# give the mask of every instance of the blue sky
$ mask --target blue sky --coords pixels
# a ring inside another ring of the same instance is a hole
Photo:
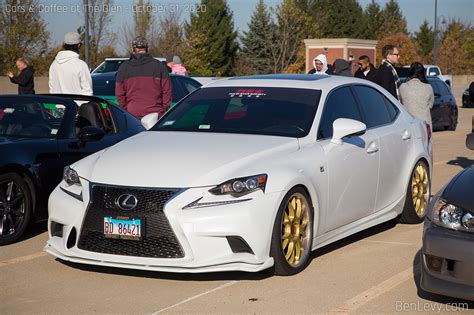
[[[81,13],[77,13],[78,5],[82,2],[79,0],[39,0],[43,16],[48,25],[48,30],[51,34],[51,38],[52,44],[60,44],[65,32],[77,29],[78,26],[83,25],[83,19]],[[399,0],[398,3],[408,23],[408,29],[411,33],[417,31],[420,24],[426,19],[432,25],[434,18],[434,6],[435,0]],[[455,18],[460,19],[464,22],[474,24],[474,0],[438,0],[438,16],[442,16],[448,21]],[[240,31],[246,30],[252,14],[258,0],[227,0],[230,8],[233,12],[234,16],[234,25]],[[116,11],[111,24],[109,30],[119,35],[123,23],[132,23],[133,10],[132,6],[137,0],[114,0],[114,7],[111,9]],[[190,0],[152,0],[155,12],[159,14],[167,10],[179,9],[183,12],[182,17],[187,19],[190,10],[195,10],[200,1]],[[272,7],[281,3],[281,0],[265,0],[266,5]],[[358,0],[364,9],[372,0]],[[375,0],[383,7],[388,0]]]

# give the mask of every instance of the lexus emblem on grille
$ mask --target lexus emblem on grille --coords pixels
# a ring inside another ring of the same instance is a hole
[[[115,203],[120,209],[125,210],[132,210],[137,206],[138,202],[138,200],[134,195],[130,194],[122,194],[117,198],[115,199]]]

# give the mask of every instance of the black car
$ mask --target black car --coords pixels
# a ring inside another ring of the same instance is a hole
[[[433,90],[435,98],[433,106],[431,110],[431,114],[433,130],[438,129],[456,130],[458,122],[458,110],[455,98],[453,95],[451,90],[445,82],[436,77],[426,77],[431,86]],[[399,79],[404,82],[408,79],[403,77]]]
[[[421,253],[421,288],[426,291],[438,294],[474,301],[474,275],[473,271],[474,253],[474,195],[472,191],[474,184],[474,165],[465,169],[455,176],[432,200],[427,210],[423,232],[423,245]],[[467,137],[466,144],[470,149],[474,151],[474,125],[473,132]]]
[[[139,120],[122,109],[96,97],[71,95],[1,95],[0,101],[0,245],[14,242],[23,234],[29,223],[47,219],[47,203],[49,195],[61,180],[64,167],[80,159],[138,133],[144,130]]]

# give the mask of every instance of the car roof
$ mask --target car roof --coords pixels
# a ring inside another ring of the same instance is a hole
[[[305,74],[273,74],[271,75],[262,75],[250,76],[234,77],[225,79],[221,79],[204,86],[202,88],[241,86],[270,87],[302,88],[303,89],[321,89],[328,90],[341,85],[353,83],[360,83],[368,85],[373,85],[370,81],[352,77],[327,75]]]

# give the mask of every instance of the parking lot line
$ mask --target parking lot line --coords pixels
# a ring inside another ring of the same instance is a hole
[[[420,272],[420,265],[418,264],[413,267],[408,268],[392,277],[369,289],[361,293],[349,300],[339,307],[328,312],[331,314],[337,313],[338,314],[347,314],[367,304],[371,301],[383,294],[388,292],[408,280],[413,279],[415,273],[416,277]],[[414,275],[413,270],[415,270]]]
[[[0,268],[3,267],[14,264],[31,260],[42,257],[47,256],[48,254],[44,252],[39,252],[29,255],[18,257],[0,262]]]
[[[204,292],[186,299],[177,303],[152,313],[152,315],[158,314],[169,310],[178,306],[186,303],[193,300],[206,295],[222,289],[224,289],[233,285],[239,281],[234,280],[236,281],[231,281],[219,286],[215,288]]]

